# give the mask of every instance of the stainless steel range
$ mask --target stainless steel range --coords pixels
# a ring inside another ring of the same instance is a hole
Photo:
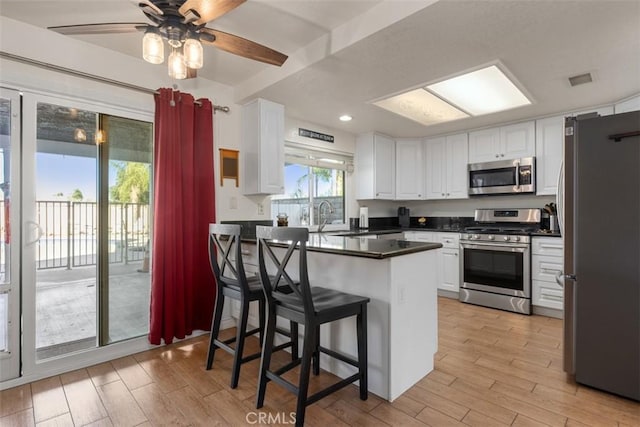
[[[531,314],[531,274],[530,233],[539,229],[541,214],[540,209],[480,209],[475,211],[475,225],[466,228],[460,239],[460,245],[462,250],[461,269],[462,282],[459,294],[460,301],[525,314]]]

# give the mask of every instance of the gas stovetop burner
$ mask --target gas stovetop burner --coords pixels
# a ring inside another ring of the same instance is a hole
[[[514,228],[512,224],[510,227],[500,227],[474,226],[465,228],[465,232],[469,233],[480,234],[498,234],[515,235],[513,234],[527,235],[533,232],[538,230],[538,227],[532,227],[528,226],[520,227],[515,227]]]

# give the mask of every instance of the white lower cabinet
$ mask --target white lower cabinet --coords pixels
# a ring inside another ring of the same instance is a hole
[[[563,288],[556,281],[556,276],[563,272],[562,239],[555,237],[536,237],[534,236],[532,240],[532,265],[531,269],[532,281],[532,305],[559,310],[563,310]]]
[[[439,269],[436,273],[438,276],[438,289],[449,291],[457,293],[459,291],[460,273],[459,233],[447,232],[433,232],[409,231],[404,233],[405,240],[413,241],[443,243],[443,248],[439,251],[438,260]]]

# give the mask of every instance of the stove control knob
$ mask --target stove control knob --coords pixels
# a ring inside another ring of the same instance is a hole
[[[520,241],[520,237],[518,236],[516,236],[512,239],[515,239],[513,240],[517,242]]]
[[[509,236],[505,236],[503,237],[504,241],[509,241],[510,240]]]
[[[475,240],[479,239],[479,235],[475,234],[470,237]]]
[[[494,236],[493,235],[489,235],[488,238],[488,240],[494,240]]]

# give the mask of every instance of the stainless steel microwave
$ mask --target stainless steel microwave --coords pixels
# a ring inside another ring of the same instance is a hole
[[[524,158],[478,163],[468,165],[468,171],[469,195],[521,194],[535,192],[535,157]]]

